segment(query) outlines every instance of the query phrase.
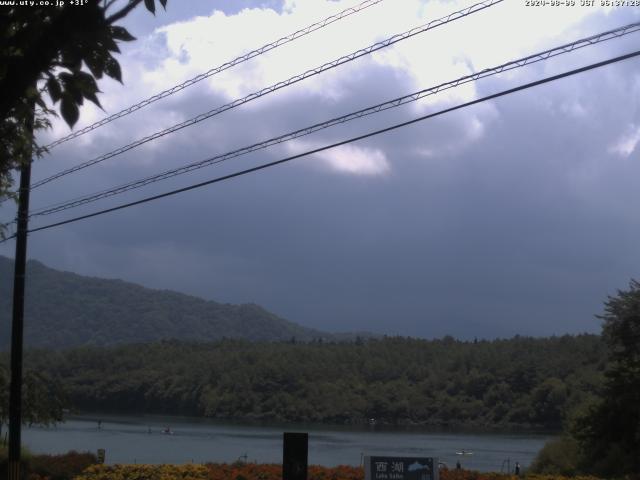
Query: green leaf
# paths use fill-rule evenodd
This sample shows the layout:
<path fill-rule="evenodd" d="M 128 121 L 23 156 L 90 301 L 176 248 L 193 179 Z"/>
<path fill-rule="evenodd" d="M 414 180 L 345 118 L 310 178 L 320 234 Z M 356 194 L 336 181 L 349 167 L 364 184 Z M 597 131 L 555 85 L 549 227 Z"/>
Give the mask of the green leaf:
<path fill-rule="evenodd" d="M 88 93 L 84 93 L 85 98 L 86 98 L 97 106 L 102 109 L 102 107 L 98 98 L 96 94 L 92 92 L 91 93 L 87 92 Z"/>
<path fill-rule="evenodd" d="M 39 97 L 39 93 L 36 87 L 28 87 L 25 93 L 26 98 L 31 99 L 35 99 L 38 95 Z"/>
<path fill-rule="evenodd" d="M 145 5 L 148 10 L 155 15 L 155 0 L 144 0 Z"/>
<path fill-rule="evenodd" d="M 67 72 L 61 72 L 58 76 L 64 85 L 66 85 L 73 82 L 74 80 L 74 74 Z"/>
<path fill-rule="evenodd" d="M 89 55 L 85 56 L 84 60 L 92 75 L 97 79 L 101 79 L 103 75 L 105 68 L 105 56 L 97 51 L 92 51 Z"/>
<path fill-rule="evenodd" d="M 77 88 L 83 96 L 95 104 L 99 107 L 102 108 L 100 103 L 96 95 L 99 90 L 96 82 L 93 76 L 86 72 L 81 71 L 76 73 L 74 79 L 74 83 Z"/>
<path fill-rule="evenodd" d="M 109 77 L 113 78 L 122 83 L 122 77 L 121 70 L 119 64 L 113 57 L 109 56 L 106 60 L 104 64 L 104 71 Z"/>
<path fill-rule="evenodd" d="M 115 52 L 120 53 L 120 50 L 117 44 L 111 37 L 106 37 L 103 41 L 107 49 L 107 50 Z"/>
<path fill-rule="evenodd" d="M 79 70 L 81 67 L 81 57 L 76 49 L 68 48 L 62 52 L 62 64 L 71 70 Z"/>
<path fill-rule="evenodd" d="M 39 106 L 44 110 L 48 109 L 46 104 L 40 95 L 38 95 L 35 99 L 35 103 Z"/>
<path fill-rule="evenodd" d="M 129 33 L 124 27 L 116 26 L 111 26 L 110 28 L 111 34 L 113 39 L 124 41 L 132 41 L 137 39 Z"/>
<path fill-rule="evenodd" d="M 80 84 L 78 80 L 78 74 L 84 72 L 75 72 L 71 74 L 67 72 L 63 72 L 59 74 L 59 78 L 61 79 L 65 97 L 71 97 L 76 104 L 83 104 L 83 96 Z"/>
<path fill-rule="evenodd" d="M 63 118 L 68 125 L 73 128 L 79 117 L 79 110 L 75 102 L 71 96 L 65 94 L 61 101 L 61 113 Z"/>
<path fill-rule="evenodd" d="M 98 89 L 97 83 L 92 75 L 84 71 L 80 71 L 75 73 L 73 81 L 80 87 L 82 91 L 97 91 Z"/>
<path fill-rule="evenodd" d="M 60 85 L 55 77 L 50 77 L 46 84 L 49 95 L 51 99 L 54 104 L 59 101 L 62 95 L 62 90 Z"/>

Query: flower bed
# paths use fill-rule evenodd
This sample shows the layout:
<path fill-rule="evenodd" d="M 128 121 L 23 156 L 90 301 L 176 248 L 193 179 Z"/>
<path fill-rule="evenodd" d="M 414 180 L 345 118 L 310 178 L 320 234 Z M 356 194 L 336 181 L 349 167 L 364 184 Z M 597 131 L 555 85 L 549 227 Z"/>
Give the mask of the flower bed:
<path fill-rule="evenodd" d="M 74 480 L 208 480 L 208 471 L 206 467 L 202 465 L 142 465 L 95 465 L 88 467 L 81 475 L 76 476 Z"/>
<path fill-rule="evenodd" d="M 282 480 L 282 466 L 277 464 L 244 464 L 240 463 L 228 464 L 209 464 L 203 465 L 95 465 L 88 468 L 73 480 Z M 362 467 L 343 466 L 333 467 L 309 466 L 308 473 L 308 480 L 364 480 L 364 471 Z M 449 470 L 445 469 L 440 471 L 440 480 L 515 480 L 519 477 L 512 475 L 461 470 Z M 594 477 L 566 477 L 547 475 L 527 475 L 525 480 L 598 480 Z"/>

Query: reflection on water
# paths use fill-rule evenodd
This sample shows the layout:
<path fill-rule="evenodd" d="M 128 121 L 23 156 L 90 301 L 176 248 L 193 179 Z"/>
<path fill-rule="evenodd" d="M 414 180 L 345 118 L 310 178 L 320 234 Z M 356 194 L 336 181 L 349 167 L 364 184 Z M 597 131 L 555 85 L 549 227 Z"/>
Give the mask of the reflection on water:
<path fill-rule="evenodd" d="M 100 448 L 106 449 L 106 463 L 144 463 L 233 462 L 246 454 L 248 460 L 260 463 L 282 463 L 282 431 L 309 431 L 309 463 L 330 466 L 341 465 L 360 465 L 362 455 L 434 456 L 453 468 L 459 459 L 463 467 L 485 471 L 506 469 L 507 459 L 512 467 L 517 460 L 525 468 L 549 437 L 545 435 L 527 434 L 453 433 L 366 427 L 343 427 L 308 425 L 246 425 L 218 423 L 206 420 L 177 417 L 145 416 L 93 416 L 73 417 L 55 427 L 47 428 L 35 427 L 23 429 L 23 442 L 35 453 L 61 453 L 70 450 L 95 451 Z M 473 455 L 455 455 L 463 449 Z M 163 433 L 169 427 L 172 434 Z"/>

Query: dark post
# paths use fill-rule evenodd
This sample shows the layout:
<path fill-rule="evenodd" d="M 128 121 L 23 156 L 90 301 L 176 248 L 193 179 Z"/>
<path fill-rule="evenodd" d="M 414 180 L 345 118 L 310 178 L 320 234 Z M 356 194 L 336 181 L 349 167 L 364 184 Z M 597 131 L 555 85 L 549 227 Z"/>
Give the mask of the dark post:
<path fill-rule="evenodd" d="M 27 238 L 31 165 L 31 158 L 26 158 L 22 164 L 20 178 L 20 185 L 18 205 L 13 297 L 13 307 L 11 349 L 11 374 L 9 412 L 9 427 L 8 480 L 20 480 L 22 400 L 23 319 L 24 314 L 25 269 L 26 265 Z"/>
<path fill-rule="evenodd" d="M 307 480 L 308 448 L 308 433 L 290 433 L 284 432 L 283 437 L 283 480 Z"/>

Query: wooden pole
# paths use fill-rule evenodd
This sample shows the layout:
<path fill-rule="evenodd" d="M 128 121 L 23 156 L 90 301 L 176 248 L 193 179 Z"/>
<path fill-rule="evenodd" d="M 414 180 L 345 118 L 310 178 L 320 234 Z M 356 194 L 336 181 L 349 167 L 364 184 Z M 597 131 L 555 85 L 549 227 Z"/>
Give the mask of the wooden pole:
<path fill-rule="evenodd" d="M 23 161 L 20 171 L 20 185 L 18 203 L 16 242 L 13 294 L 13 303 L 11 341 L 11 372 L 9 412 L 8 480 L 20 480 L 21 440 L 22 412 L 22 393 L 23 339 L 25 276 L 27 249 L 27 238 L 31 167 L 31 151 Z M 29 133 L 32 134 L 33 116 L 28 123 Z"/>

